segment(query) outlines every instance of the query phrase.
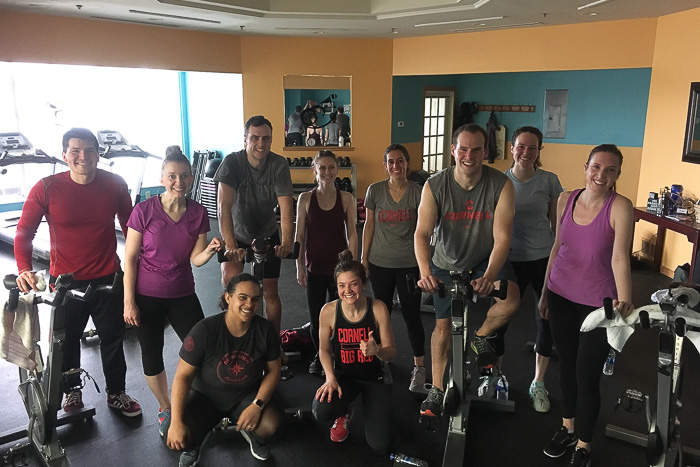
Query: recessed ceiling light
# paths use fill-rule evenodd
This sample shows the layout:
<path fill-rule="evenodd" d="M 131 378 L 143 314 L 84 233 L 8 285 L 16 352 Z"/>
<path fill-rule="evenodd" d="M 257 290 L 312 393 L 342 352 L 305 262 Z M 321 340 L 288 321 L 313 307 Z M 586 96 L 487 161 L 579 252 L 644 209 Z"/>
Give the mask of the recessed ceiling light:
<path fill-rule="evenodd" d="M 166 18 L 193 21 L 208 23 L 218 24 L 222 23 L 220 21 L 191 17 L 176 15 L 167 14 L 137 10 L 129 10 L 130 13 L 135 14 L 151 16 L 156 16 Z"/>
<path fill-rule="evenodd" d="M 596 6 L 610 1 L 612 0 L 598 0 L 581 6 L 577 8 L 579 11 L 584 9 Z"/>
<path fill-rule="evenodd" d="M 596 12 L 591 12 L 586 14 L 588 14 L 588 15 L 592 16 L 596 16 L 599 14 Z"/>
<path fill-rule="evenodd" d="M 504 16 L 497 16 L 495 17 L 491 17 L 471 19 L 459 20 L 439 22 L 425 23 L 416 24 L 415 27 L 421 27 L 436 26 L 454 24 L 474 22 L 478 22 L 504 19 Z"/>
<path fill-rule="evenodd" d="M 398 32 L 396 28 L 391 28 L 391 32 L 390 33 L 394 34 L 398 34 Z"/>

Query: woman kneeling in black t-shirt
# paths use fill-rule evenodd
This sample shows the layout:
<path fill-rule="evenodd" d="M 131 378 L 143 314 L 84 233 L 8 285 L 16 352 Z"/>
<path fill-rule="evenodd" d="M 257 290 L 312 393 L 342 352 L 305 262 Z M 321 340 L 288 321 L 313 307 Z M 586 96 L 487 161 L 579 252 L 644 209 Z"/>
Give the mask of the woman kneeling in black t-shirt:
<path fill-rule="evenodd" d="M 270 458 L 270 451 L 264 440 L 274 434 L 282 422 L 282 410 L 272 399 L 275 388 L 280 379 L 281 369 L 279 336 L 265 319 L 255 314 L 261 295 L 260 287 L 253 276 L 244 273 L 233 277 L 228 283 L 218 305 L 224 312 L 198 322 L 183 343 L 178 366 L 172 386 L 172 420 L 166 437 L 168 446 L 175 450 L 187 450 L 181 455 L 180 466 L 194 465 L 199 459 L 201 444 L 208 433 L 226 416 L 236 423 L 236 428 L 249 443 L 254 457 L 263 460 Z"/>

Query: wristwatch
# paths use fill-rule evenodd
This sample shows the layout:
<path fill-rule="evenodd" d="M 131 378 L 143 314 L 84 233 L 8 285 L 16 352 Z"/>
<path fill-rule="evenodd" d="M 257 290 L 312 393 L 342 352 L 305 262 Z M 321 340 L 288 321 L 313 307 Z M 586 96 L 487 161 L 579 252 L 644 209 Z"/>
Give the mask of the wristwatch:
<path fill-rule="evenodd" d="M 262 409 L 264 406 L 264 401 L 261 399 L 256 398 L 253 402 L 253 404 L 257 406 L 258 408 Z"/>

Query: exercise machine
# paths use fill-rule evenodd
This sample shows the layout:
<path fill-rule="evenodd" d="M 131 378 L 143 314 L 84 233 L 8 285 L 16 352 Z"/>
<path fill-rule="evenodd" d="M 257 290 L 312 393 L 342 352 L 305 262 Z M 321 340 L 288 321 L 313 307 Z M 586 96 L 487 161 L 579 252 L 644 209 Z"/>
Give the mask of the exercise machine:
<path fill-rule="evenodd" d="M 132 145 L 122 136 L 120 132 L 111 130 L 103 130 L 97 132 L 96 136 L 98 141 L 100 154 L 100 159 L 111 167 L 114 166 L 117 159 L 126 158 L 134 158 L 141 161 L 140 170 L 134 170 L 130 167 L 127 173 L 119 173 L 127 182 L 129 186 L 132 206 L 141 201 L 141 190 L 148 160 L 150 158 L 158 160 L 162 160 L 162 158 L 149 153 L 143 150 L 137 145 Z M 117 228 L 120 229 L 120 227 L 117 222 Z"/>
<path fill-rule="evenodd" d="M 449 367 L 449 375 L 443 401 L 443 414 L 450 416 L 442 467 L 463 467 L 468 420 L 471 406 L 502 412 L 514 412 L 515 407 L 514 401 L 492 397 L 490 392 L 486 397 L 480 397 L 468 390 L 471 383 L 471 363 L 469 357 L 469 333 L 467 323 L 469 308 L 475 304 L 479 297 L 474 291 L 470 283 L 471 273 L 451 271 L 450 277 L 453 284 L 449 290 L 452 297 L 451 304 L 451 317 L 452 361 Z M 498 289 L 492 292 L 489 297 L 504 300 L 507 296 L 507 282 L 501 281 Z M 407 276 L 408 289 L 412 292 L 417 292 L 416 278 L 412 276 Z M 445 297 L 445 284 L 441 283 L 438 291 L 439 297 Z M 428 419 L 428 430 L 435 430 L 433 421 Z M 432 420 L 436 417 L 424 417 Z"/>
<path fill-rule="evenodd" d="M 696 285 L 688 287 L 673 282 L 668 289 L 654 293 L 659 305 L 652 307 L 644 307 L 638 313 L 641 328 L 647 330 L 653 327 L 659 327 L 657 371 L 657 387 L 655 404 L 652 403 L 649 396 L 633 390 L 627 390 L 619 402 L 625 409 L 631 412 L 645 410 L 647 425 L 647 433 L 641 433 L 609 424 L 606 428 L 606 435 L 646 448 L 646 465 L 658 467 L 682 467 L 700 464 L 700 451 L 684 446 L 681 438 L 679 412 L 682 407 L 681 396 L 683 370 L 681 360 L 683 343 L 688 332 L 700 332 L 700 326 L 689 324 L 689 320 L 700 321 L 700 313 L 690 309 L 700 304 L 700 286 Z M 606 317 L 612 320 L 613 314 L 612 300 L 606 299 L 604 305 Z"/>
<path fill-rule="evenodd" d="M 63 347 L 65 339 L 67 310 L 71 300 L 90 301 L 98 293 L 118 293 L 122 286 L 122 274 L 117 272 L 112 285 L 90 286 L 84 291 L 69 289 L 74 279 L 72 274 L 59 275 L 55 283 L 55 292 L 34 296 L 33 304 L 47 304 L 51 306 L 49 351 L 44 371 L 38 369 L 31 372 L 23 368 L 19 368 L 20 384 L 18 389 L 26 409 L 29 420 L 28 427 L 0 434 L 0 445 L 26 437 L 28 442 L 18 448 L 13 448 L 12 457 L 22 452 L 32 451 L 41 464 L 48 467 L 69 466 L 70 463 L 57 437 L 57 427 L 70 423 L 88 419 L 95 415 L 95 407 L 88 406 L 70 413 L 58 414 L 61 409 L 63 380 L 65 376 L 61 371 L 63 360 Z M 4 278 L 4 286 L 11 291 L 6 312 L 15 311 L 18 305 L 20 292 L 16 285 L 16 275 L 9 275 Z M 83 369 L 74 369 L 67 373 L 85 373 L 87 378 L 91 379 Z M 37 345 L 37 352 L 41 353 Z"/>
<path fill-rule="evenodd" d="M 68 164 L 60 159 L 50 156 L 40 149 L 34 147 L 31 143 L 21 132 L 13 133 L 0 133 L 0 187 L 1 203 L 5 211 L 0 212 L 0 240 L 10 244 L 14 244 L 16 228 L 20 218 L 22 205 L 32 187 L 41 177 L 55 174 L 58 168 L 63 171 Z M 33 242 L 33 257 L 48 264 L 50 257 L 50 244 L 48 228 L 45 221 L 40 225 Z M 28 164 L 32 164 L 33 170 L 27 171 Z"/>

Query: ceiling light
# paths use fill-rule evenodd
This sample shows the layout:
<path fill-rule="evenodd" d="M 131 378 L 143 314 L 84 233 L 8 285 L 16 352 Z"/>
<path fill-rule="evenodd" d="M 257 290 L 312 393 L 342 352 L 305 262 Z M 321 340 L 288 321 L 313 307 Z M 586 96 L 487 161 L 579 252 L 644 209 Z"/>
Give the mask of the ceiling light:
<path fill-rule="evenodd" d="M 516 28 L 527 27 L 541 25 L 544 23 L 538 22 L 532 22 L 530 23 L 524 23 L 508 25 L 498 25 L 483 27 L 462 28 L 449 30 L 449 32 L 470 32 L 477 31 L 494 30 Z"/>
<path fill-rule="evenodd" d="M 599 14 L 596 12 L 591 12 L 586 14 L 588 14 L 588 15 L 592 16 L 596 16 Z"/>
<path fill-rule="evenodd" d="M 595 1 L 579 7 L 577 8 L 579 11 L 584 9 L 596 6 L 610 1 L 612 0 L 598 0 L 596 1 Z"/>
<path fill-rule="evenodd" d="M 398 34 L 398 32 L 396 28 L 391 28 L 391 33 L 394 34 Z"/>
<path fill-rule="evenodd" d="M 221 24 L 220 21 L 191 17 L 175 15 L 159 13 L 143 11 L 139 10 L 129 10 L 130 13 L 143 15 L 163 17 L 164 18 L 176 19 L 201 22 L 217 24 Z"/>
<path fill-rule="evenodd" d="M 421 27 L 436 26 L 453 24 L 475 22 L 487 21 L 496 20 L 500 20 L 505 18 L 502 16 L 497 16 L 495 17 L 491 17 L 471 19 L 459 20 L 439 22 L 425 23 L 416 24 L 415 27 Z"/>

